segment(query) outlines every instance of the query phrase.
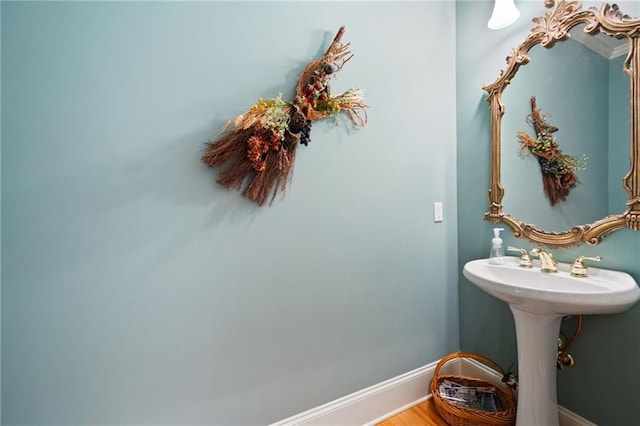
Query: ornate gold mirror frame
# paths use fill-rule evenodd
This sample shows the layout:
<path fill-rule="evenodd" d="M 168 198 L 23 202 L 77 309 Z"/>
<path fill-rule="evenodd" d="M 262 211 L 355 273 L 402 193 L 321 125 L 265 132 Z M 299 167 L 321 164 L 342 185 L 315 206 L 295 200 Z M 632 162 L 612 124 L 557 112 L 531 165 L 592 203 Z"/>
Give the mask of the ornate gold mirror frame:
<path fill-rule="evenodd" d="M 524 237 L 535 243 L 553 248 L 574 246 L 584 243 L 595 245 L 604 237 L 621 228 L 640 229 L 640 18 L 631 18 L 621 13 L 618 6 L 604 3 L 598 8 L 583 10 L 580 2 L 575 0 L 560 0 L 544 16 L 533 19 L 535 25 L 523 43 L 515 49 L 507 59 L 507 67 L 495 82 L 482 88 L 488 93 L 487 101 L 490 105 L 492 128 L 491 153 L 491 185 L 488 193 L 490 210 L 485 215 L 485 219 L 494 223 L 503 222 L 513 231 L 515 237 L 520 238 Z M 536 44 L 550 49 L 555 43 L 569 38 L 569 30 L 578 24 L 586 24 L 584 32 L 590 34 L 602 33 L 620 39 L 627 39 L 629 43 L 629 52 L 624 62 L 623 70 L 630 78 L 630 106 L 631 110 L 630 125 L 630 144 L 631 150 L 630 169 L 623 179 L 623 185 L 629 195 L 624 213 L 605 217 L 590 224 L 573 226 L 571 230 L 563 232 L 551 232 L 540 229 L 513 216 L 503 212 L 502 201 L 504 194 L 504 189 L 501 183 L 501 122 L 504 111 L 502 96 L 504 90 L 514 77 L 520 66 L 529 63 L 528 51 Z"/>

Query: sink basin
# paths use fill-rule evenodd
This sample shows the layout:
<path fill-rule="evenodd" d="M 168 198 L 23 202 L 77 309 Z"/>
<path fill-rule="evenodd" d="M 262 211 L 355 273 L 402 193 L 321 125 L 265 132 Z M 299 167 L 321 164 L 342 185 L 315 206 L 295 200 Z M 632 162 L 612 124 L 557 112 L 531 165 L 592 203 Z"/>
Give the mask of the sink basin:
<path fill-rule="evenodd" d="M 488 293 L 516 308 L 533 313 L 566 316 L 564 315 L 595 314 L 612 314 L 626 311 L 640 299 L 640 289 L 634 279 L 627 273 L 593 267 L 589 267 L 587 277 L 579 278 L 570 275 L 568 264 L 558 263 L 558 273 L 542 273 L 539 267 L 521 268 L 517 257 L 507 256 L 507 263 L 503 265 L 493 265 L 488 263 L 488 259 L 481 259 L 468 262 L 464 267 L 463 274 L 468 280 Z"/>
<path fill-rule="evenodd" d="M 557 342 L 562 318 L 567 315 L 612 314 L 626 311 L 640 299 L 640 289 L 634 279 L 627 273 L 593 267 L 589 267 L 587 277 L 579 278 L 569 275 L 569 265 L 558 263 L 558 273 L 543 273 L 537 265 L 532 268 L 519 267 L 519 258 L 508 256 L 506 264 L 500 265 L 489 264 L 488 259 L 473 260 L 465 264 L 463 274 L 471 282 L 489 294 L 509 304 L 515 323 L 518 354 L 518 373 L 519 381 L 516 426 L 530 426 L 534 425 L 559 426 L 556 383 Z"/>

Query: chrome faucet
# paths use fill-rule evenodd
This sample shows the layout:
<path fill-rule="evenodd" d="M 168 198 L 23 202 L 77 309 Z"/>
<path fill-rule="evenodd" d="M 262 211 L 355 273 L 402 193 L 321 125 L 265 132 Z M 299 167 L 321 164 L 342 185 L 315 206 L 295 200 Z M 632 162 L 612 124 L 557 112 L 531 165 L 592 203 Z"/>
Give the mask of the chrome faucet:
<path fill-rule="evenodd" d="M 530 255 L 539 257 L 541 264 L 541 271 L 549 273 L 558 272 L 557 266 L 558 262 L 553 258 L 553 254 L 545 251 L 542 248 L 538 247 L 530 250 Z"/>

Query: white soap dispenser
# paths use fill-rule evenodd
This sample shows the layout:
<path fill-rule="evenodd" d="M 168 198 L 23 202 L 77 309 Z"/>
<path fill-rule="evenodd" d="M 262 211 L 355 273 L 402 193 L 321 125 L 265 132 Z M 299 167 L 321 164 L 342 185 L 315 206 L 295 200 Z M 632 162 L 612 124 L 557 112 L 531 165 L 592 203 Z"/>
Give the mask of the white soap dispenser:
<path fill-rule="evenodd" d="M 491 242 L 492 245 L 489 260 L 489 264 L 502 264 L 506 263 L 503 246 L 503 241 L 500 237 L 500 232 L 504 230 L 504 228 L 493 228 L 494 236 Z"/>

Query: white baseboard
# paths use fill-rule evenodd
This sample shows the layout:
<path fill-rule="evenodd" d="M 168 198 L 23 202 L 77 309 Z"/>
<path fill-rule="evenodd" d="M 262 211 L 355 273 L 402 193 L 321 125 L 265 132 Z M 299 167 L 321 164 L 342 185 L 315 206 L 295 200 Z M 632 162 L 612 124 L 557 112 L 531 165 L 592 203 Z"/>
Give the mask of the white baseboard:
<path fill-rule="evenodd" d="M 374 424 L 375 420 L 387 418 L 394 414 L 419 403 L 429 397 L 429 384 L 437 363 L 435 362 L 346 396 L 275 423 L 270 426 L 294 426 L 303 425 L 307 426 L 346 425 L 361 425 Z"/>
<path fill-rule="evenodd" d="M 591 422 L 584 418 L 561 406 L 559 406 L 559 410 L 560 426 L 597 426 L 596 424 Z"/>
<path fill-rule="evenodd" d="M 403 411 L 431 398 L 430 387 L 437 361 L 372 386 L 335 400 L 274 423 L 269 426 L 323 426 L 330 425 L 334 426 L 343 425 L 372 426 Z M 487 380 L 500 380 L 502 376 L 498 372 L 473 359 L 462 358 L 451 361 L 440 370 L 440 374 L 460 374 Z M 562 407 L 559 407 L 560 426 L 596 426 L 595 424 Z"/>

